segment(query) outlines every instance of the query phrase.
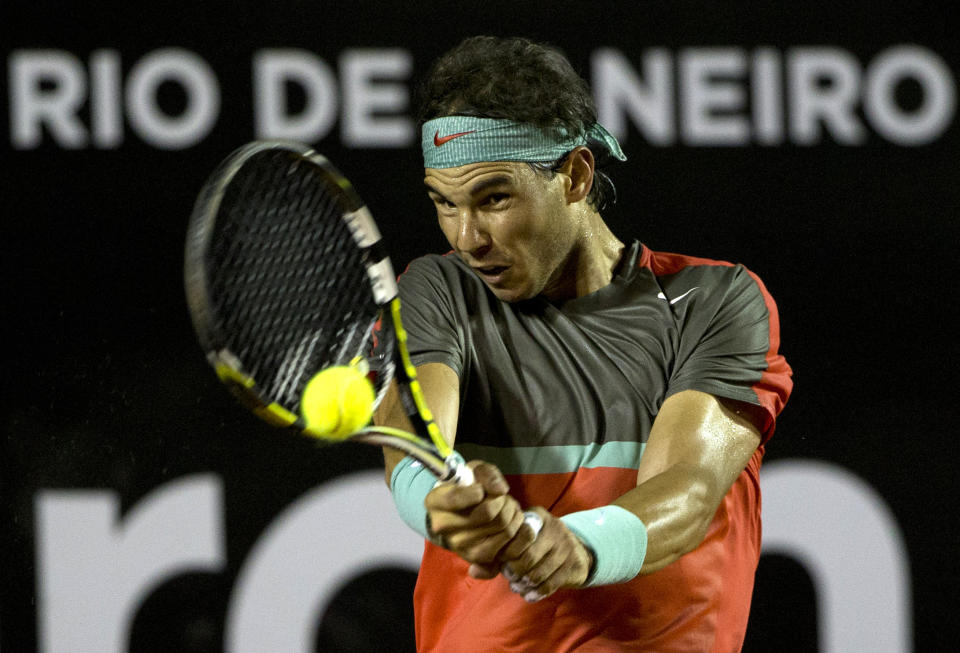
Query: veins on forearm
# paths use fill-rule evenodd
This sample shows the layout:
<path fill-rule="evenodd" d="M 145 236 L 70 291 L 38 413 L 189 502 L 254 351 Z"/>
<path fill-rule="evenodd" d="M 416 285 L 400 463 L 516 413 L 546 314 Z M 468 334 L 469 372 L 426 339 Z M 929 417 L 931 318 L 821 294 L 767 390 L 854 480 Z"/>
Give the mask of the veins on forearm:
<path fill-rule="evenodd" d="M 694 465 L 678 463 L 644 482 L 612 503 L 635 513 L 647 527 L 648 544 L 646 555 L 641 574 L 647 574 L 661 569 L 699 546 L 706 534 L 723 494 L 716 489 L 714 475 Z"/>

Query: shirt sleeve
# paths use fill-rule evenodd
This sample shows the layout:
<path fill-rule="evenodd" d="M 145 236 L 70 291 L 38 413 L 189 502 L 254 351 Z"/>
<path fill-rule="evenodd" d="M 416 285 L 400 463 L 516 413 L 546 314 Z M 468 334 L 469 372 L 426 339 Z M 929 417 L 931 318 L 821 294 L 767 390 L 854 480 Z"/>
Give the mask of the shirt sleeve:
<path fill-rule="evenodd" d="M 457 315 L 454 284 L 456 273 L 450 265 L 445 265 L 442 257 L 431 255 L 414 260 L 399 278 L 402 320 L 408 336 L 407 345 L 414 365 L 438 362 L 449 366 L 461 377 L 464 367 L 464 335 Z"/>
<path fill-rule="evenodd" d="M 722 397 L 758 405 L 764 409 L 765 421 L 760 427 L 763 441 L 768 440 L 774 431 L 776 417 L 782 409 L 792 389 L 791 369 L 779 351 L 779 319 L 776 304 L 759 278 L 742 266 L 699 266 L 689 270 L 679 288 L 696 288 L 686 301 L 681 301 L 674 305 L 679 328 L 677 356 L 669 381 L 667 396 L 689 389 L 695 389 Z"/>

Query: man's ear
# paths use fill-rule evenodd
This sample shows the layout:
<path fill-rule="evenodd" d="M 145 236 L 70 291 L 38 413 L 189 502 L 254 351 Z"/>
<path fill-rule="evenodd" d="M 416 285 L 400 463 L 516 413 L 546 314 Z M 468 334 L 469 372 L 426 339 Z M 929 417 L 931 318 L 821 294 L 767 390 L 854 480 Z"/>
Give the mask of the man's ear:
<path fill-rule="evenodd" d="M 590 149 L 584 146 L 580 146 L 571 151 L 559 171 L 568 178 L 566 188 L 566 199 L 568 203 L 576 203 L 584 200 L 591 190 L 594 179 L 595 160 Z"/>

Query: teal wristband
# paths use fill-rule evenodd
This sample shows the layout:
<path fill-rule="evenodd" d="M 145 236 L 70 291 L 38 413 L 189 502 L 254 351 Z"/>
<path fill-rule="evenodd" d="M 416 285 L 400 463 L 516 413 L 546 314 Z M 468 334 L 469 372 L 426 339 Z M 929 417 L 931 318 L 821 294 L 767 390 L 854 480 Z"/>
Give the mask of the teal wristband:
<path fill-rule="evenodd" d="M 647 533 L 645 524 L 631 512 L 616 505 L 608 505 L 594 509 L 572 513 L 561 517 L 567 528 L 575 534 L 594 555 L 593 568 L 583 586 L 590 587 L 625 582 L 637 576 L 643 564 L 647 547 Z"/>
<path fill-rule="evenodd" d="M 434 476 L 423 464 L 408 455 L 398 463 L 392 471 L 390 488 L 400 518 L 409 526 L 425 538 L 429 539 L 426 524 L 427 511 L 424 505 L 425 496 L 434 488 L 437 480 Z"/>

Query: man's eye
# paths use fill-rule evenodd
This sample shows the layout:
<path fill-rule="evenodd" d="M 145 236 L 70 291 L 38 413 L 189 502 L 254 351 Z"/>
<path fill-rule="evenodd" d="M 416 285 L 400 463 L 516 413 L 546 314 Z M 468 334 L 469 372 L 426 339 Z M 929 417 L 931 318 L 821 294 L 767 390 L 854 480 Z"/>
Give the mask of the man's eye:
<path fill-rule="evenodd" d="M 488 196 L 487 201 L 490 204 L 498 204 L 508 199 L 509 195 L 505 193 L 495 193 Z"/>

